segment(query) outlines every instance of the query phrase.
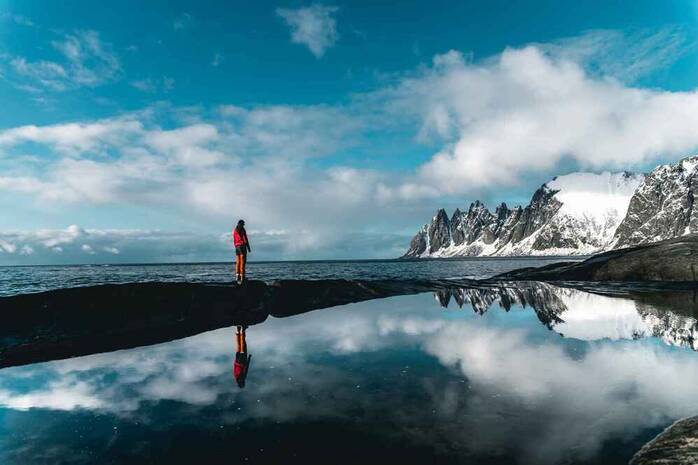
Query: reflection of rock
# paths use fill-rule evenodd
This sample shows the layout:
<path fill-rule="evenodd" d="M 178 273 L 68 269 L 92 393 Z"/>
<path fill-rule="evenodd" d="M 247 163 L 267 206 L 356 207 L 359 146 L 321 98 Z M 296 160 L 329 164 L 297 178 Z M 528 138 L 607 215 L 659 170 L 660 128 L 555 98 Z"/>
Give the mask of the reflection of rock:
<path fill-rule="evenodd" d="M 319 280 L 315 281 L 278 281 L 272 284 L 253 281 L 242 287 L 235 286 L 177 283 L 147 283 L 73 288 L 0 298 L 0 311 L 4 317 L 0 332 L 0 367 L 24 364 L 158 343 L 236 324 L 252 325 L 262 322 L 269 316 L 284 317 L 318 309 L 371 299 L 433 291 L 438 291 L 437 300 L 446 307 L 452 299 L 460 306 L 469 305 L 481 315 L 495 303 L 507 310 L 514 305 L 531 306 L 544 326 L 568 336 L 582 339 L 639 337 L 653 335 L 673 344 L 697 348 L 696 339 L 695 297 L 692 291 L 674 292 L 615 290 L 623 299 L 603 297 L 605 304 L 593 293 L 536 282 L 421 281 L 379 280 L 371 281 Z M 630 313 L 638 320 L 617 328 L 609 328 L 619 316 L 618 304 L 632 302 Z M 604 310 L 589 318 L 601 306 Z M 590 325 L 601 321 L 591 332 Z M 626 308 L 623 318 L 629 316 Z"/>
<path fill-rule="evenodd" d="M 651 336 L 659 338 L 669 345 L 687 347 L 698 351 L 698 320 L 695 315 L 695 301 L 691 298 L 693 291 L 638 292 L 634 291 L 625 293 L 621 296 L 607 296 L 540 282 L 520 282 L 486 286 L 444 289 L 435 292 L 436 299 L 442 307 L 447 307 L 453 297 L 459 307 L 469 304 L 476 313 L 483 315 L 495 304 L 509 312 L 512 305 L 529 306 L 535 311 L 538 318 L 546 327 L 569 337 L 586 340 L 603 339 L 634 339 Z"/>
<path fill-rule="evenodd" d="M 0 332 L 0 367 L 19 365 L 163 342 L 218 328 L 237 324 L 252 325 L 262 322 L 270 315 L 281 317 L 298 314 L 312 310 L 371 299 L 434 290 L 434 284 L 403 281 L 364 281 L 325 280 L 321 281 L 279 281 L 269 285 L 256 281 L 247 282 L 243 287 L 236 286 L 176 283 L 145 283 L 72 288 L 0 298 L 0 312 L 3 316 Z"/>
<path fill-rule="evenodd" d="M 436 299 L 443 307 L 447 307 L 453 295 L 458 306 L 470 305 L 475 312 L 481 315 L 485 313 L 495 304 L 508 311 L 516 304 L 524 307 L 529 306 L 533 308 L 543 324 L 550 329 L 556 324 L 563 321 L 558 316 L 567 309 L 560 299 L 558 293 L 565 290 L 545 283 L 523 283 L 518 285 L 483 287 L 456 288 L 440 290 L 435 292 Z"/>
<path fill-rule="evenodd" d="M 630 461 L 630 465 L 693 465 L 698 463 L 698 417 L 693 417 L 678 421 L 668 428 L 654 439 L 641 448 Z"/>
<path fill-rule="evenodd" d="M 662 311 L 645 304 L 637 304 L 638 311 L 644 320 L 651 329 L 652 336 L 658 337 L 670 345 L 689 347 L 698 352 L 698 320 L 692 317 L 685 316 L 668 311 Z"/>
<path fill-rule="evenodd" d="M 497 277 L 499 279 L 561 281 L 689 281 L 694 282 L 698 281 L 698 233 L 678 238 L 667 240 L 643 246 L 617 250 L 597 255 L 578 263 L 563 262 L 536 268 L 525 268 L 509 272 Z"/>

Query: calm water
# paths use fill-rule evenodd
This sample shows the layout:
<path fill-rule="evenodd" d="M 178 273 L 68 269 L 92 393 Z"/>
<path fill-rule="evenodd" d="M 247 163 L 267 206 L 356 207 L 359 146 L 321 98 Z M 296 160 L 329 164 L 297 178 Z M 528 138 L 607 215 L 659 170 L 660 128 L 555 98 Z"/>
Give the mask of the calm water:
<path fill-rule="evenodd" d="M 248 278 L 269 281 L 280 279 L 324 279 L 341 278 L 345 279 L 414 278 L 430 279 L 463 277 L 474 278 L 485 278 L 514 269 L 529 266 L 538 266 L 562 260 L 561 258 L 525 258 L 479 259 L 475 258 L 458 260 L 419 260 L 409 261 L 387 260 L 362 261 L 300 262 L 282 262 L 248 263 Z M 0 267 L 0 296 L 68 287 L 107 283 L 143 282 L 147 281 L 230 282 L 234 272 L 234 264 L 230 263 L 201 264 L 107 265 L 13 267 Z"/>
<path fill-rule="evenodd" d="M 236 349 L 233 327 L 154 346 L 0 370 L 0 464 L 72 463 L 369 463 L 626 464 L 636 449 L 677 418 L 698 414 L 698 363 L 695 309 L 682 303 L 685 297 L 632 300 L 607 297 L 546 285 L 518 289 L 482 290 L 467 289 L 370 301 L 278 319 L 272 318 L 247 329 L 247 345 L 252 358 L 245 389 L 238 388 L 231 371 Z"/>

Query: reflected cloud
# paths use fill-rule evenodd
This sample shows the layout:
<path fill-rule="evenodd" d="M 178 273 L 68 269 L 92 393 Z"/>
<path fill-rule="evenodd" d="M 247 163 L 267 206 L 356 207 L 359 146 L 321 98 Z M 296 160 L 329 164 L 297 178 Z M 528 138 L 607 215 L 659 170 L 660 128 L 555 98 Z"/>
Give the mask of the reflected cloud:
<path fill-rule="evenodd" d="M 393 435 L 414 444 L 426 443 L 458 454 L 515 457 L 518 462 L 543 465 L 592 458 L 608 440 L 628 440 L 649 428 L 660 428 L 677 418 L 698 413 L 698 385 L 690 381 L 698 378 L 698 359 L 684 342 L 686 332 L 695 331 L 695 320 L 677 313 L 669 314 L 650 303 L 599 295 L 547 285 L 514 288 L 458 289 L 436 294 L 440 303 L 473 307 L 473 312 L 442 312 L 430 302 L 431 295 L 404 296 L 353 304 L 281 319 L 271 318 L 247 330 L 248 342 L 254 350 L 254 366 L 242 391 L 236 386 L 232 368 L 236 350 L 235 328 L 226 328 L 159 345 L 2 370 L 0 380 L 0 406 L 28 414 L 37 409 L 68 413 L 89 411 L 147 424 L 175 424 L 195 422 L 202 428 L 241 423 L 245 421 L 303 424 L 320 418 L 330 422 L 362 422 L 379 435 Z M 155 409 L 164 400 L 187 408 L 186 415 L 176 408 Z M 676 348 L 648 337 L 654 335 L 669 343 L 673 333 Z M 563 333 L 562 339 L 545 328 Z"/>

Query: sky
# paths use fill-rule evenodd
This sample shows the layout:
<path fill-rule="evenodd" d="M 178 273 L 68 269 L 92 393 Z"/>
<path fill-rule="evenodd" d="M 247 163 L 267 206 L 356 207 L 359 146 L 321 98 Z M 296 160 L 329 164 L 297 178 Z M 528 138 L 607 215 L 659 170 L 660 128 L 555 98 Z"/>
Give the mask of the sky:
<path fill-rule="evenodd" d="M 391 258 L 403 254 L 413 233 L 440 208 L 465 208 L 478 198 L 489 206 L 526 204 L 535 188 L 555 176 L 576 171 L 645 171 L 696 152 L 698 143 L 698 1 L 622 1 L 303 2 L 167 1 L 72 2 L 0 1 L 0 264 L 122 263 L 232 260 L 231 229 L 239 217 L 245 219 L 253 250 L 249 260 Z"/>

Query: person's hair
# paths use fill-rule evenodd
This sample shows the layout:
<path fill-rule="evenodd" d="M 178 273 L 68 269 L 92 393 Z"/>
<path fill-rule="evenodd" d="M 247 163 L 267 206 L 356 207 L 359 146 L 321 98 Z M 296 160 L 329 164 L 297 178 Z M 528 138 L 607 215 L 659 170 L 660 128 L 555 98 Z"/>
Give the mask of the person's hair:
<path fill-rule="evenodd" d="M 236 229 L 238 232 L 242 232 L 244 229 L 244 220 L 240 219 L 237 224 Z"/>

